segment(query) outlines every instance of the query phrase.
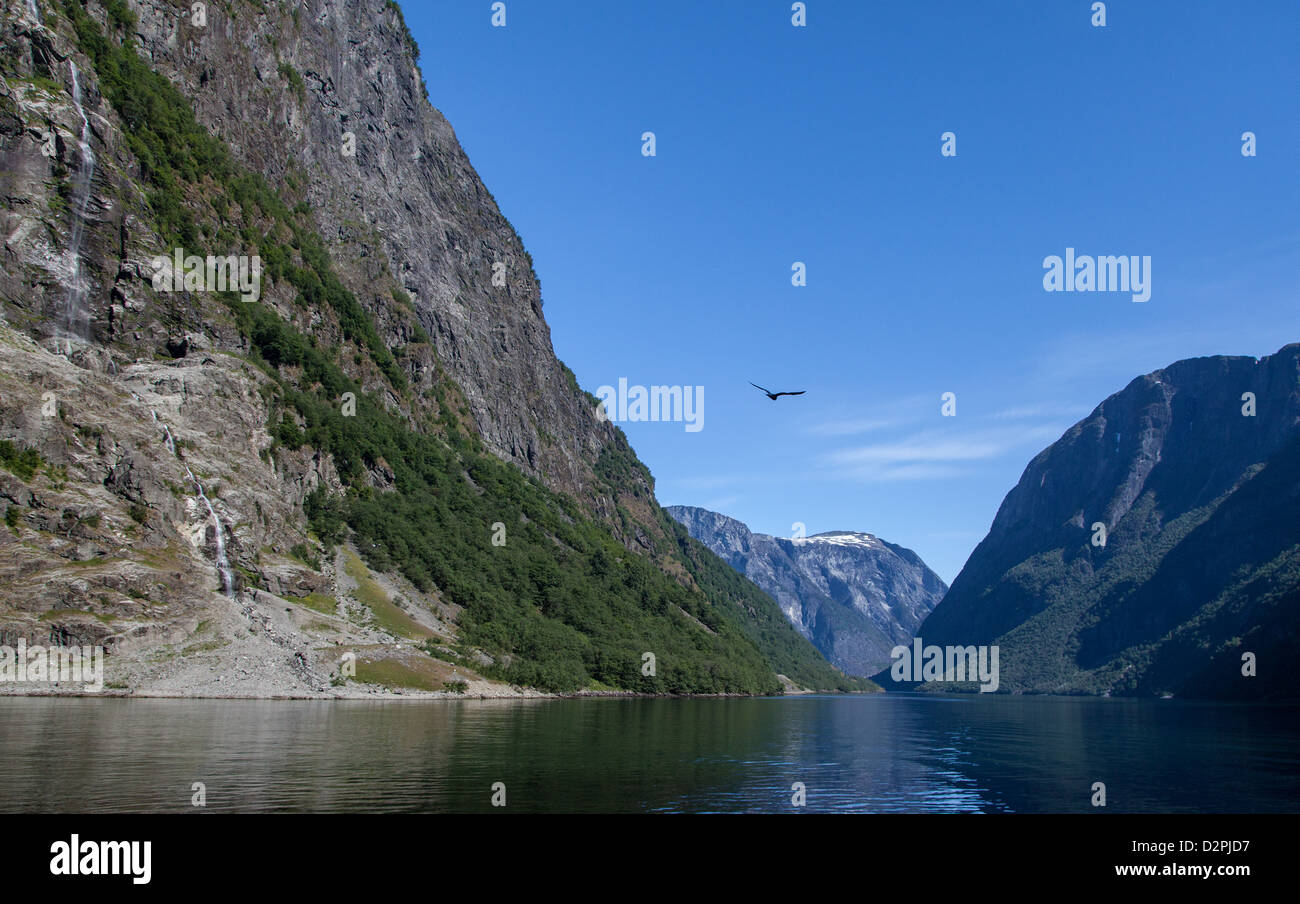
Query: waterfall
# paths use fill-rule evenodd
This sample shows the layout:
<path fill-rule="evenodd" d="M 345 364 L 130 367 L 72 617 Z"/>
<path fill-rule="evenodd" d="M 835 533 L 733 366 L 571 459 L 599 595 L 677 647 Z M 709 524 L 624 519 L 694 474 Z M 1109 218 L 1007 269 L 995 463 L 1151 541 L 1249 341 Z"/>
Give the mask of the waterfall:
<path fill-rule="evenodd" d="M 84 108 L 78 66 L 70 60 L 73 88 L 73 100 L 82 124 L 79 142 L 80 162 L 75 176 L 73 198 L 73 217 L 69 238 L 68 254 L 71 258 L 71 282 L 64 325 L 65 333 L 70 345 L 72 339 L 89 340 L 89 312 L 86 306 L 87 288 L 81 262 L 81 247 L 84 239 L 86 215 L 89 204 L 96 159 L 90 144 L 91 132 L 89 120 Z"/>
<path fill-rule="evenodd" d="M 27 0 L 27 6 L 34 19 L 39 23 L 43 24 L 39 9 L 36 0 Z"/>
<path fill-rule="evenodd" d="M 233 576 L 225 548 L 223 526 L 214 508 L 205 493 L 201 483 L 182 459 L 180 459 L 189 480 L 195 488 L 200 499 L 205 506 L 215 528 L 215 537 L 217 557 L 217 565 L 221 581 L 223 594 L 231 599 L 235 599 Z M 172 455 L 177 457 L 176 447 L 169 427 L 163 424 L 164 440 L 165 446 Z M 156 410 L 153 414 L 154 422 L 158 421 Z"/>

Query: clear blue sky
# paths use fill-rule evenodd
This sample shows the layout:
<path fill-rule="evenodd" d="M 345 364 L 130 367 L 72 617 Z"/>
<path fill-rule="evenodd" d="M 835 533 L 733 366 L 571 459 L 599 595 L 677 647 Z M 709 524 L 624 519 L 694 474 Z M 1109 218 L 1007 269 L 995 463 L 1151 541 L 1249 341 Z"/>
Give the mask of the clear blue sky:
<path fill-rule="evenodd" d="M 894 3 L 808 0 L 808 27 L 792 28 L 789 1 L 507 0 L 507 27 L 491 28 L 489 0 L 401 5 L 419 45 L 430 99 L 449 119 L 471 160 L 533 256 L 556 351 L 589 391 L 615 383 L 705 386 L 704 429 L 688 433 L 680 422 L 622 424 L 655 478 L 661 503 L 701 505 L 737 517 L 763 533 L 860 529 L 915 549 L 944 579 L 951 582 L 1032 456 L 1132 378 L 1185 357 L 1224 353 L 1263 356 L 1300 337 L 1300 2 L 1110 2 L 1105 29 L 1090 26 L 1090 0 Z M 1070 246 L 1081 254 L 1151 255 L 1153 297 L 1143 305 L 1122 293 L 1045 293 L 1042 260 Z M 771 403 L 747 383 L 808 393 Z M 1257 134 L 1258 157 L 1242 157 L 1240 135 Z M 789 282 L 795 260 L 809 267 L 806 288 Z M 957 417 L 942 418 L 940 395 L 957 395 Z M 641 133 L 657 135 L 657 157 L 641 156 Z M 939 154 L 944 131 L 957 135 L 957 157 Z"/>

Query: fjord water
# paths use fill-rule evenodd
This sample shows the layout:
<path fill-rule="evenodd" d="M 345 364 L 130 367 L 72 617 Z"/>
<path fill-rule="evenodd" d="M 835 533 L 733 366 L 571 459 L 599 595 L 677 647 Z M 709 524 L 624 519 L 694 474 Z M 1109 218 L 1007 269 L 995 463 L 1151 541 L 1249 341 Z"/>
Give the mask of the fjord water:
<path fill-rule="evenodd" d="M 1106 783 L 1108 812 L 1252 812 L 1300 810 L 1300 714 L 1296 707 L 1167 701 L 997 696 L 876 695 L 777 698 L 343 702 L 0 698 L 0 812 L 192 811 L 193 782 L 205 783 L 208 811 L 490 811 L 493 783 L 504 782 L 508 812 L 792 812 L 792 784 L 805 784 L 808 812 L 1091 812 L 1092 784 Z"/>

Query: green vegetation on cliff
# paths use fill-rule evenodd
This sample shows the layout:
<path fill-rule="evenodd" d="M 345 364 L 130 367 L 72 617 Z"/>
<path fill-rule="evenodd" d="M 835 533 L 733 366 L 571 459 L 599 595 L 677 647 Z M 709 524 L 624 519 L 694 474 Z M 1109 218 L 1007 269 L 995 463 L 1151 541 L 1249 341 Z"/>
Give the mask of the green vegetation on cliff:
<path fill-rule="evenodd" d="M 496 660 L 482 672 L 515 683 L 564 692 L 598 684 L 630 690 L 677 693 L 777 693 L 779 671 L 805 687 L 847 690 L 868 687 L 832 668 L 785 620 L 775 604 L 659 514 L 684 570 L 679 580 L 615 540 L 608 527 L 585 515 L 577 504 L 487 453 L 454 412 L 458 387 L 444 381 L 433 385 L 439 415 L 417 424 L 416 416 L 390 407 L 392 398 L 409 398 L 406 376 L 366 311 L 338 277 L 305 205 L 290 207 L 260 175 L 241 170 L 225 146 L 198 123 L 185 97 L 137 55 L 122 17 L 109 18 L 118 36 L 106 35 L 76 0 L 65 0 L 82 49 L 93 59 L 104 95 L 117 110 L 137 159 L 159 233 L 200 255 L 205 241 L 261 255 L 269 279 L 295 287 L 300 308 L 333 312 L 339 332 L 354 348 L 330 346 L 304 334 L 268 307 L 224 297 L 231 318 L 250 345 L 250 357 L 272 378 L 265 391 L 276 449 L 310 448 L 331 455 L 346 489 L 340 496 L 316 490 L 304 506 L 312 527 L 327 547 L 348 538 L 376 571 L 399 571 L 416 586 L 460 607 L 462 654 L 479 647 Z M 648 474 L 620 436 L 620 447 L 604 452 L 595 470 L 615 494 L 626 477 Z M 358 363 L 364 351 L 389 385 L 381 392 L 368 392 L 339 365 L 350 358 Z M 355 395 L 355 412 L 343 415 L 343 394 Z M 655 675 L 643 674 L 646 653 L 654 654 Z"/>
<path fill-rule="evenodd" d="M 1300 628 L 1300 420 L 1300 345 L 1289 345 L 1265 358 L 1225 356 L 1184 360 L 1132 381 L 1030 462 L 1016 487 L 1009 492 L 991 528 L 920 632 L 928 644 L 996 644 L 1000 647 L 1001 691 L 1282 700 L 1297 697 L 1289 670 L 1246 667 L 1248 663 L 1291 662 Z M 1258 393 L 1259 416 L 1242 416 L 1242 389 Z M 1104 543 L 1094 542 L 1098 521 L 1105 529 Z"/>

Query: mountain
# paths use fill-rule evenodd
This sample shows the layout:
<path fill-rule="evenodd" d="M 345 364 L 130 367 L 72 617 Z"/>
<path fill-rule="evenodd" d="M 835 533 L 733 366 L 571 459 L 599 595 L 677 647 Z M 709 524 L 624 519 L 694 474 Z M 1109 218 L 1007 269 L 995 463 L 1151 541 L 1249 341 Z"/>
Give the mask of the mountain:
<path fill-rule="evenodd" d="M 926 645 L 1000 644 L 1001 689 L 1009 691 L 1135 695 L 1167 694 L 1240 699 L 1295 697 L 1290 665 L 1297 655 L 1300 602 L 1300 343 L 1263 358 L 1217 356 L 1185 360 L 1134 380 L 1034 458 L 1000 507 L 993 525 L 920 631 Z M 1243 676 L 1245 654 L 1254 654 L 1256 677 Z"/>
<path fill-rule="evenodd" d="M 790 622 L 834 664 L 849 674 L 870 675 L 889 663 L 893 646 L 910 643 L 921 623 L 943 596 L 947 588 L 913 551 L 881 540 L 867 533 L 828 532 L 794 540 L 753 533 L 742 522 L 705 509 L 672 505 L 665 510 L 694 537 L 776 600 Z"/>
<path fill-rule="evenodd" d="M 775 693 L 787 688 L 869 688 L 832 668 L 765 597 L 691 539 L 656 504 L 652 475 L 553 352 L 532 260 L 428 96 L 400 7 L 389 0 L 326 0 L 282 5 L 245 0 L 192 8 L 158 0 L 0 0 L 0 223 L 5 237 L 0 300 L 0 644 L 104 645 L 114 689 L 149 694 L 283 695 L 366 694 L 379 687 L 492 694 L 619 690 L 683 693 Z"/>

